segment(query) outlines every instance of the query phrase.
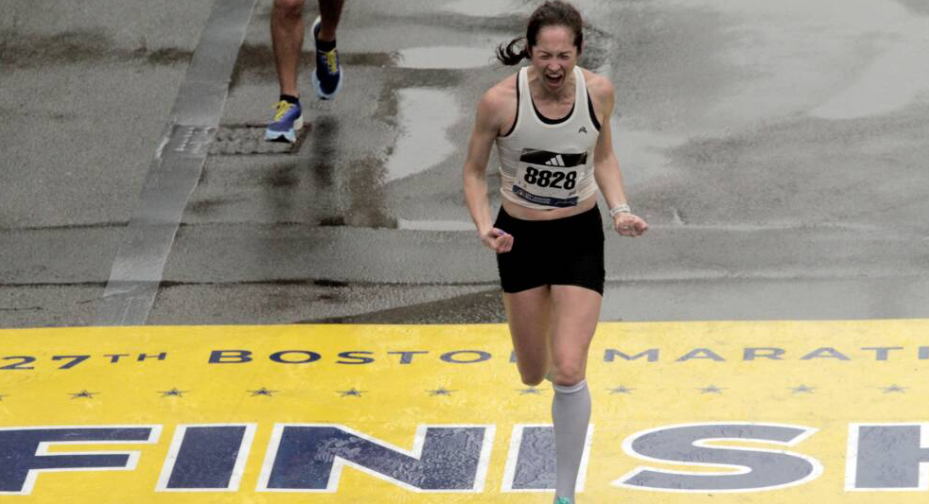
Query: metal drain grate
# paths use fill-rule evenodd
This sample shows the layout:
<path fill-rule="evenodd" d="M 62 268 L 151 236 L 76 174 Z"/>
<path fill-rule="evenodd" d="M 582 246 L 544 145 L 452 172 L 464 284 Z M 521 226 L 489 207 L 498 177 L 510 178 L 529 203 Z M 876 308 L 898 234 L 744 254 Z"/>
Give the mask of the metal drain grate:
<path fill-rule="evenodd" d="M 296 154 L 305 140 L 311 124 L 306 124 L 302 130 L 297 134 L 297 141 L 293 144 L 282 142 L 265 142 L 264 137 L 266 124 L 256 124 L 228 124 L 220 126 L 209 149 L 209 156 L 261 155 L 288 154 Z"/>

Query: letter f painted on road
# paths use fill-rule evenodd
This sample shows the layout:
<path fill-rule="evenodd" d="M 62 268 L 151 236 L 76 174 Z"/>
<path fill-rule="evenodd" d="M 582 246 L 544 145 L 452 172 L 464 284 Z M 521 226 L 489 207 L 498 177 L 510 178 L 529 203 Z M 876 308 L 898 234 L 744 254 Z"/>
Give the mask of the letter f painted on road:
<path fill-rule="evenodd" d="M 0 429 L 0 494 L 27 495 L 31 493 L 39 473 L 45 472 L 126 470 L 134 470 L 138 462 L 139 452 L 48 453 L 49 445 L 75 444 L 150 443 L 157 442 L 162 426 L 102 426 L 98 427 L 55 427 Z"/>

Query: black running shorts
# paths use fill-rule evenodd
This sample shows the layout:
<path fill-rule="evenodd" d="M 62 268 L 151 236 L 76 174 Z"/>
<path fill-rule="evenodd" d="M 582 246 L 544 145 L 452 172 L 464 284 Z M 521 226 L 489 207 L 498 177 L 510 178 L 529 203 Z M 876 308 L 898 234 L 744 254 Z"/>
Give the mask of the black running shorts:
<path fill-rule="evenodd" d="M 510 252 L 496 255 L 503 292 L 514 293 L 545 285 L 572 285 L 584 287 L 603 294 L 605 277 L 604 258 L 604 238 L 603 225 L 599 210 L 596 206 L 590 210 L 570 217 L 553 220 L 534 221 L 518 219 L 511 216 L 501 207 L 494 226 L 514 236 L 514 244 Z"/>

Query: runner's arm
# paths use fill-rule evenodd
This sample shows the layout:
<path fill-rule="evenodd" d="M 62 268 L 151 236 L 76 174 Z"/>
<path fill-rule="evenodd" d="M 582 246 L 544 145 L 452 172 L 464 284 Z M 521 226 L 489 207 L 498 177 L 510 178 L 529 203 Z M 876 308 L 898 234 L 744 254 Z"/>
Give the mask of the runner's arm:
<path fill-rule="evenodd" d="M 600 79 L 597 87 L 592 87 L 591 92 L 596 91 L 596 103 L 601 105 L 601 110 L 605 111 L 601 124 L 598 141 L 595 147 L 594 158 L 594 175 L 597 183 L 610 209 L 618 205 L 627 203 L 623 185 L 623 179 L 620 167 L 613 148 L 610 122 L 615 100 L 613 86 L 605 79 Z"/>
<path fill-rule="evenodd" d="M 483 237 L 492 229 L 493 221 L 487 193 L 486 171 L 491 149 L 499 131 L 499 127 L 496 123 L 494 100 L 491 89 L 482 98 L 477 109 L 475 124 L 471 134 L 467 156 L 464 166 L 464 189 L 466 201 L 471 217 L 475 224 L 479 234 Z"/>
<path fill-rule="evenodd" d="M 597 183 L 610 209 L 614 208 L 619 205 L 628 204 L 624 188 L 622 173 L 612 145 L 612 137 L 610 120 L 615 102 L 614 88 L 606 78 L 600 78 L 595 87 L 597 99 L 595 103 L 600 103 L 605 113 L 601 124 L 601 128 L 594 155 L 594 175 Z M 612 217 L 613 227 L 620 235 L 633 237 L 640 236 L 648 230 L 648 225 L 643 219 L 629 212 L 621 212 Z"/>

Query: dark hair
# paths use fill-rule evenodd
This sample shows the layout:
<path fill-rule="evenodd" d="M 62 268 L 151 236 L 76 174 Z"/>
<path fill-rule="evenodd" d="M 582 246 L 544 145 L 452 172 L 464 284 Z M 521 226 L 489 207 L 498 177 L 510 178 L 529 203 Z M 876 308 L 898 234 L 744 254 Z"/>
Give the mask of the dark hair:
<path fill-rule="evenodd" d="M 529 59 L 531 50 L 536 44 L 539 31 L 544 27 L 551 26 L 563 26 L 574 32 L 574 45 L 580 54 L 583 42 L 583 21 L 580 13 L 572 4 L 559 0 L 547 1 L 536 9 L 531 15 L 528 22 L 526 36 L 518 37 L 507 43 L 500 44 L 496 51 L 497 59 L 502 63 L 509 66 L 517 64 L 524 59 Z M 520 45 L 522 49 L 517 49 Z"/>

